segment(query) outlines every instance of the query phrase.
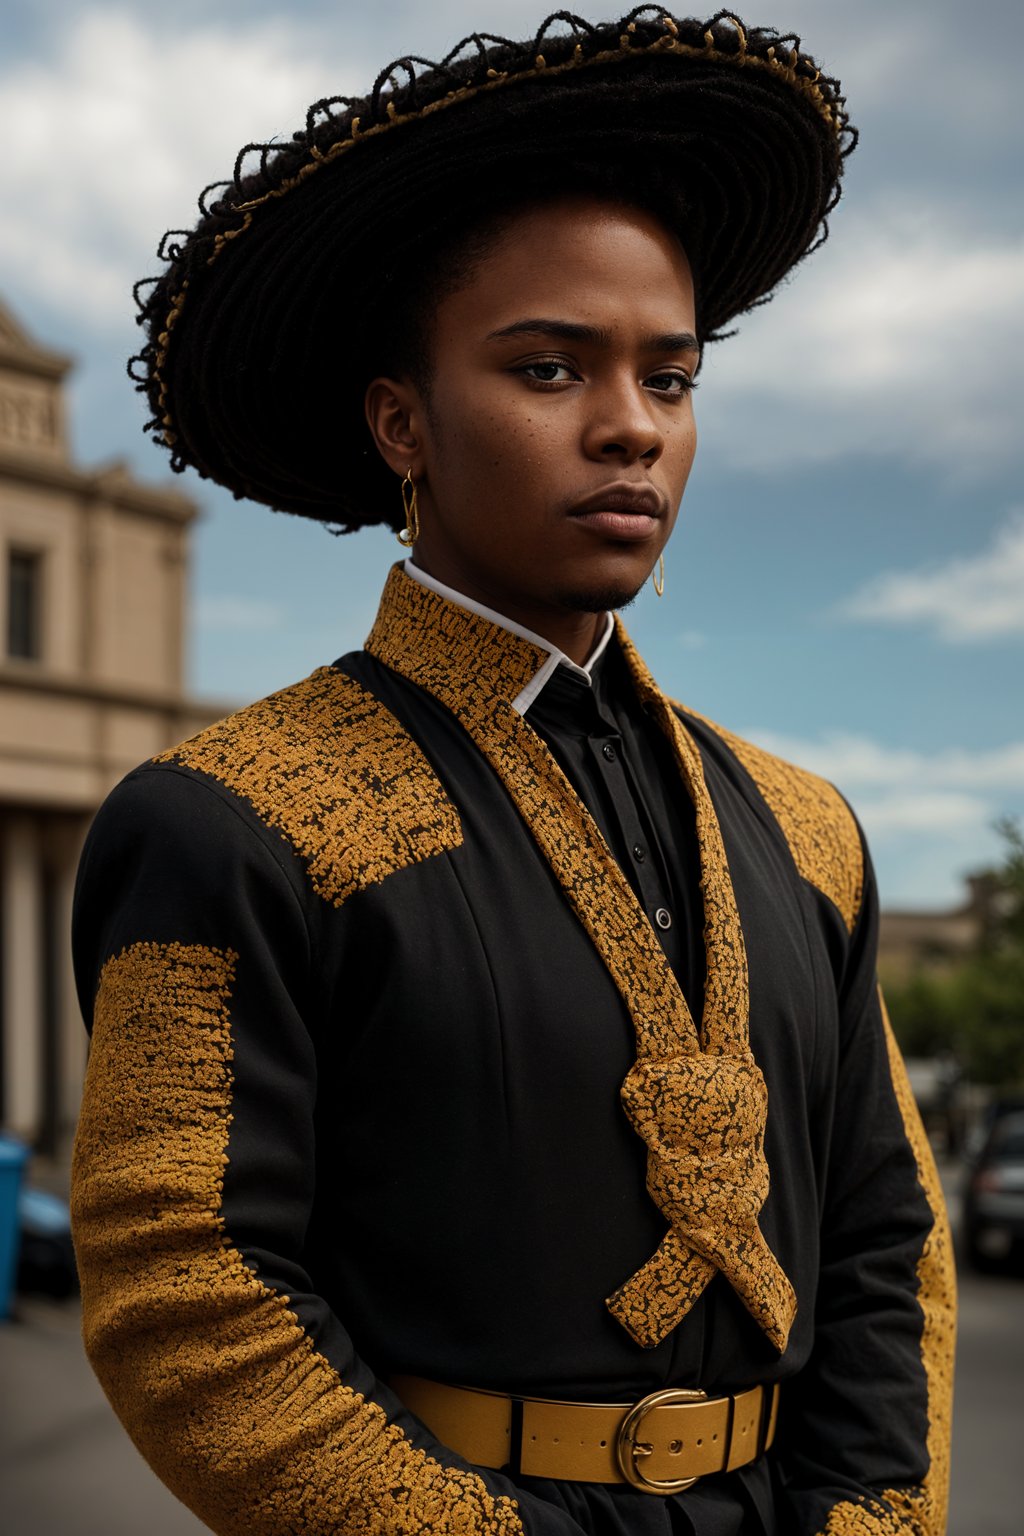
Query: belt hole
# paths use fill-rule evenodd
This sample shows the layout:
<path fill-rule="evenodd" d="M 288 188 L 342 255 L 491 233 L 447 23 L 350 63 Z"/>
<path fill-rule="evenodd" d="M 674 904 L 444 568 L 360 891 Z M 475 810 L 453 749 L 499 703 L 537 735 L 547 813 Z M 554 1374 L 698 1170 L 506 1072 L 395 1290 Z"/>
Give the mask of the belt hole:
<path fill-rule="evenodd" d="M 670 1454 L 677 1455 L 682 1451 L 683 1445 L 682 1440 L 675 1440 L 670 1443 L 668 1447 Z"/>
<path fill-rule="evenodd" d="M 697 1437 L 696 1444 L 699 1448 L 703 1443 L 703 1437 Z"/>
<path fill-rule="evenodd" d="M 608 1445 L 606 1440 L 602 1440 L 600 1441 L 600 1445 L 603 1449 L 604 1448 Z"/>

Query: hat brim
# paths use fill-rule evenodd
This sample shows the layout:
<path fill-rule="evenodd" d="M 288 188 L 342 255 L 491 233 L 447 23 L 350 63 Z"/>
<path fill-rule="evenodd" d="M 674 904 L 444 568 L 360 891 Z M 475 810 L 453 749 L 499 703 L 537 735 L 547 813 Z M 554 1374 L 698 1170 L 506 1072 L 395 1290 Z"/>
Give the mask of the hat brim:
<path fill-rule="evenodd" d="M 361 361 L 367 354 L 366 318 L 378 313 L 405 262 L 485 193 L 492 206 L 495 186 L 525 185 L 553 161 L 622 166 L 639 203 L 651 178 L 678 186 L 688 225 L 678 231 L 695 267 L 701 341 L 713 339 L 737 316 L 764 300 L 822 237 L 852 137 L 839 94 L 805 56 L 719 20 L 690 43 L 697 25 L 657 14 L 657 20 L 592 39 L 589 54 L 571 33 L 533 42 L 529 68 L 485 71 L 479 59 L 462 88 L 442 93 L 414 75 L 405 91 L 382 90 L 317 125 L 289 150 L 267 157 L 255 176 L 240 176 L 184 244 L 171 250 L 172 266 L 145 303 L 151 341 L 138 361 L 155 410 L 153 426 L 171 447 L 175 468 L 190 464 L 235 492 L 275 508 L 347 526 L 396 521 L 393 478 L 377 454 L 363 419 Z M 507 64 L 510 44 L 489 54 Z"/>

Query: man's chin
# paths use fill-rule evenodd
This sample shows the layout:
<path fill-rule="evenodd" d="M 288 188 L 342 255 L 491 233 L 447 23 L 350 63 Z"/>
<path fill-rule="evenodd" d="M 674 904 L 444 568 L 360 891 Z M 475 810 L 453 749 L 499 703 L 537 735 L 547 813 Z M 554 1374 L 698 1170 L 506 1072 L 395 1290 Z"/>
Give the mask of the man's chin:
<path fill-rule="evenodd" d="M 624 610 L 636 599 L 646 582 L 642 582 L 638 585 L 618 583 L 587 589 L 579 589 L 561 594 L 559 600 L 562 606 L 569 611 L 596 614 L 613 610 Z"/>

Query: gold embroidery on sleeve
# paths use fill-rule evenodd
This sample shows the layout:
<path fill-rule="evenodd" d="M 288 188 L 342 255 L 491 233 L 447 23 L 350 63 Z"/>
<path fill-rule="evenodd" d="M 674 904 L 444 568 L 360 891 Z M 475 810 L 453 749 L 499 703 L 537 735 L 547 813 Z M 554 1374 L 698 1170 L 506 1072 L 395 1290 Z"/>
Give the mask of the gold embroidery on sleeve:
<path fill-rule="evenodd" d="M 884 1004 L 881 1000 L 893 1080 L 907 1135 L 915 1155 L 920 1180 L 935 1221 L 918 1264 L 919 1291 L 917 1296 L 923 1312 L 922 1356 L 928 1384 L 928 1446 L 930 1468 L 922 1489 L 927 1515 L 922 1527 L 932 1536 L 938 1536 L 946 1530 L 950 1457 L 954 1357 L 956 1334 L 956 1281 L 951 1232 L 937 1170 Z M 906 1496 L 899 1492 L 890 1492 L 885 1496 L 900 1509 Z"/>
<path fill-rule="evenodd" d="M 220 1536 L 280 1536 L 284 1532 L 333 1532 L 340 1536 L 485 1536 L 513 1536 L 523 1530 L 514 1500 L 492 1496 L 476 1474 L 443 1465 L 413 1445 L 377 1404 L 345 1386 L 281 1297 L 264 1286 L 232 1245 L 220 1211 L 233 1099 L 229 1005 L 237 956 L 201 945 L 134 944 L 105 966 L 97 999 L 93 1042 L 73 1172 L 75 1238 L 81 1272 L 85 1340 L 94 1368 L 130 1435 L 160 1478 Z"/>
<path fill-rule="evenodd" d="M 886 1490 L 878 1498 L 859 1503 L 844 1500 L 831 1509 L 822 1536 L 945 1536 L 947 1522 L 956 1319 L 956 1282 L 952 1240 L 942 1191 L 934 1161 L 882 997 L 879 993 L 893 1083 L 907 1137 L 916 1158 L 919 1179 L 934 1219 L 917 1267 L 918 1299 L 923 1315 L 921 1352 L 927 1387 L 929 1469 L 921 1486 Z"/>
<path fill-rule="evenodd" d="M 420 749 L 385 707 L 350 677 L 331 668 L 320 668 L 308 678 L 217 723 L 155 760 L 180 764 L 206 774 L 249 802 L 263 822 L 280 833 L 307 863 L 312 886 L 324 900 L 338 907 L 356 891 L 380 882 L 390 874 L 462 843 L 458 815 Z"/>

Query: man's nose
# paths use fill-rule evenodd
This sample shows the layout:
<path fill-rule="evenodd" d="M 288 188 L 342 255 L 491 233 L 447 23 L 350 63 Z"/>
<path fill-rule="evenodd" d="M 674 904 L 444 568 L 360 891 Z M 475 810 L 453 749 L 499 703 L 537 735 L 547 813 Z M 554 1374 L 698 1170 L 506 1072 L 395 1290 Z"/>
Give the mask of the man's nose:
<path fill-rule="evenodd" d="M 657 461 L 664 449 L 664 437 L 655 418 L 651 405 L 640 386 L 634 384 L 602 392 L 587 428 L 585 447 L 589 456 L 601 459 L 619 459 L 626 464 L 641 460 L 649 465 Z"/>

